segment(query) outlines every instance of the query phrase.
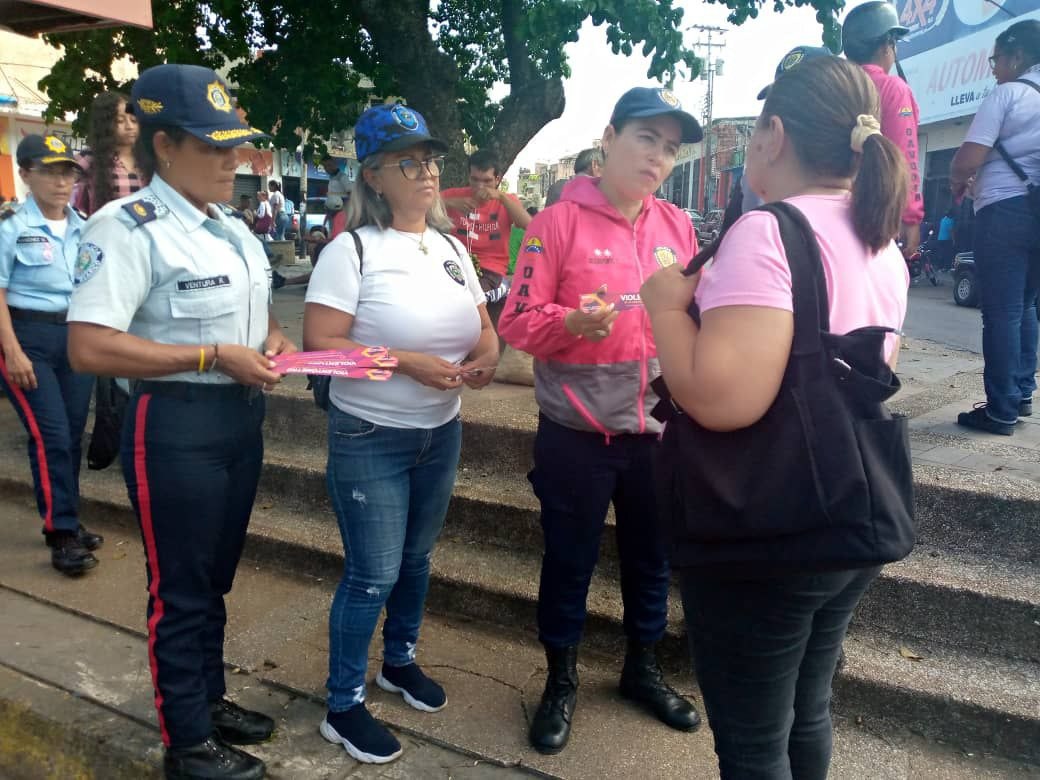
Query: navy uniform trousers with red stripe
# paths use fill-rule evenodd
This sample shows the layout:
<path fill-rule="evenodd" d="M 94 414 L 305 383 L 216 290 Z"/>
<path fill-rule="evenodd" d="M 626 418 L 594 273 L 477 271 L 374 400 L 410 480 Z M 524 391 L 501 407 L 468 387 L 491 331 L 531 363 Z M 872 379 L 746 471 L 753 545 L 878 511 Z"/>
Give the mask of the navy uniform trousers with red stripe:
<path fill-rule="evenodd" d="M 129 495 L 138 518 L 145 549 L 148 586 L 149 657 L 162 738 L 167 747 L 186 747 L 207 739 L 212 731 L 209 704 L 225 694 L 223 648 L 226 617 L 224 597 L 230 591 L 241 554 L 258 483 L 263 457 L 262 425 L 265 406 L 263 396 L 247 397 L 242 386 L 190 386 L 199 393 L 177 396 L 153 388 L 159 382 L 143 384 L 129 404 L 123 432 L 121 459 Z"/>
<path fill-rule="evenodd" d="M 28 433 L 28 453 L 33 477 L 37 503 L 45 534 L 63 531 L 75 532 L 79 526 L 79 478 L 83 437 L 95 377 L 74 372 L 67 358 L 67 325 L 63 324 L 15 319 L 12 324 L 22 350 L 32 363 L 38 386 L 36 390 L 24 390 L 14 385 L 5 360 L 0 355 L 0 381 Z"/>

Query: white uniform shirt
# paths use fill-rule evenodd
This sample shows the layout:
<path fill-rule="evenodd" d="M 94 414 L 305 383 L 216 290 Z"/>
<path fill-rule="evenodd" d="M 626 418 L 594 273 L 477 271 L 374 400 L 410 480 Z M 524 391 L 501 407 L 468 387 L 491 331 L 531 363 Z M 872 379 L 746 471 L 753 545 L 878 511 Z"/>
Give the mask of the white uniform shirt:
<path fill-rule="evenodd" d="M 1025 84 L 1010 82 L 998 86 L 982 101 L 964 141 L 991 147 L 999 140 L 1033 183 L 1040 184 L 1040 92 Z M 979 169 L 974 187 L 974 206 L 976 213 L 986 206 L 1009 198 L 1025 196 L 1027 190 L 1024 184 L 995 149 L 989 153 L 983 166 Z M 1020 77 L 1040 85 L 1040 66 L 1035 66 Z"/>
<path fill-rule="evenodd" d="M 90 218 L 83 233 L 77 260 L 76 286 L 69 307 L 68 320 L 95 323 L 164 344 L 210 346 L 216 343 L 234 343 L 262 350 L 269 330 L 270 268 L 261 244 L 240 220 L 226 216 L 220 208 L 210 204 L 208 218 L 156 175 L 149 186 L 134 194 L 106 205 Z M 164 376 L 162 380 L 224 384 L 234 381 L 218 371 L 200 374 L 192 371 Z"/>
<path fill-rule="evenodd" d="M 473 266 L 460 242 L 429 228 L 422 237 L 429 254 L 421 253 L 416 235 L 366 226 L 356 231 L 363 244 L 363 266 L 360 272 L 353 237 L 344 231 L 325 247 L 309 281 L 305 302 L 321 304 L 356 317 L 348 337 L 359 344 L 432 354 L 454 364 L 465 360 L 479 340 L 481 328 L 477 306 L 486 302 Z M 427 387 L 397 372 L 389 381 L 332 379 L 329 398 L 338 409 L 380 426 L 428 429 L 445 424 L 459 414 L 461 390 L 443 391 Z"/>

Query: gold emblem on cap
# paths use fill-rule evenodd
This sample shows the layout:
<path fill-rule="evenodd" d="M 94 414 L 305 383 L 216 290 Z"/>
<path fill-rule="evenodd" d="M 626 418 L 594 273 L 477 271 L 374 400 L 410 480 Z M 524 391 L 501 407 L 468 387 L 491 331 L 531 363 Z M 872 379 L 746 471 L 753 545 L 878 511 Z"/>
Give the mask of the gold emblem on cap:
<path fill-rule="evenodd" d="M 220 142 L 253 135 L 263 135 L 262 131 L 255 128 L 236 128 L 238 129 L 220 130 L 211 132 L 206 134 L 207 137 L 215 141 Z"/>
<path fill-rule="evenodd" d="M 680 106 L 680 102 L 676 96 L 670 91 L 662 88 L 658 93 L 661 100 L 665 103 L 674 108 L 678 108 Z"/>
<path fill-rule="evenodd" d="M 143 113 L 150 115 L 156 114 L 162 111 L 164 107 L 160 101 L 153 100 L 145 98 L 142 98 L 137 101 L 138 106 Z"/>
<path fill-rule="evenodd" d="M 66 152 L 67 147 L 60 139 L 54 136 L 47 136 L 45 139 L 45 144 L 49 150 L 55 153 L 62 154 Z"/>
<path fill-rule="evenodd" d="M 220 111 L 229 112 L 232 110 L 232 102 L 223 84 L 217 80 L 208 84 L 206 88 L 207 92 L 207 99 L 214 108 Z"/>
<path fill-rule="evenodd" d="M 804 51 L 798 50 L 788 54 L 785 58 L 782 64 L 782 69 L 785 71 L 797 65 L 804 57 Z"/>

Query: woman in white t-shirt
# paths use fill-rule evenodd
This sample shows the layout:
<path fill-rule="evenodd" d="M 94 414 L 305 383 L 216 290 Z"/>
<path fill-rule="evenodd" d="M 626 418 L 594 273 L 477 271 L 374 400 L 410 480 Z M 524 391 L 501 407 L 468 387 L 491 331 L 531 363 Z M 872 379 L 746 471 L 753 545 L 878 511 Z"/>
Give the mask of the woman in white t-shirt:
<path fill-rule="evenodd" d="M 400 755 L 402 746 L 364 707 L 368 646 L 384 604 L 387 614 L 383 629 L 384 661 L 376 683 L 385 690 L 402 693 L 407 704 L 430 713 L 446 705 L 445 691 L 420 670 L 414 659 L 429 577 L 430 553 L 441 529 L 453 488 L 461 444 L 460 396 L 463 385 L 479 389 L 491 380 L 498 357 L 498 343 L 475 271 L 462 245 L 442 231 L 452 229 L 439 198 L 439 180 L 446 144 L 430 136 L 422 116 L 402 105 L 379 105 L 364 112 L 355 126 L 355 144 L 362 171 L 347 212 L 348 229 L 327 245 L 309 283 L 304 320 L 304 345 L 309 350 L 387 346 L 399 363 L 393 377 L 386 382 L 331 380 L 327 480 L 344 544 L 346 564 L 330 613 L 330 663 L 328 713 L 320 732 L 359 761 L 384 764 Z M 363 249 L 359 258 L 352 231 Z"/>
<path fill-rule="evenodd" d="M 1038 329 L 1036 302 L 1040 286 L 1040 220 L 1027 201 L 1027 186 L 998 151 L 998 143 L 1034 185 L 1040 186 L 1040 20 L 1026 20 L 1011 25 L 997 37 L 990 63 L 998 85 L 981 104 L 964 141 L 951 164 L 950 186 L 955 198 L 965 196 L 974 177 L 973 193 L 976 218 L 974 254 L 983 324 L 984 381 L 986 402 L 958 415 L 959 425 L 1002 435 L 1012 435 L 1019 417 L 1031 415 L 1037 365 Z"/>

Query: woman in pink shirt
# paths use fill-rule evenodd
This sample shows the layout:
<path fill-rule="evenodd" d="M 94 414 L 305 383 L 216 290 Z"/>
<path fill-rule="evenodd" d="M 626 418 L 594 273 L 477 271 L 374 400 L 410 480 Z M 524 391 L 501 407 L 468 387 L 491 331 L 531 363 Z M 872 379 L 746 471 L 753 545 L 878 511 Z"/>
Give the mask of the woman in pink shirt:
<path fill-rule="evenodd" d="M 824 780 L 831 754 L 830 686 L 852 611 L 880 568 L 820 571 L 786 561 L 812 560 L 831 536 L 802 534 L 780 527 L 723 540 L 690 528 L 673 526 L 672 566 L 679 572 L 690 643 L 723 778 Z M 904 261 L 893 240 L 899 231 L 909 175 L 901 151 L 880 133 L 878 93 L 861 69 L 836 57 L 818 57 L 784 73 L 772 87 L 748 147 L 746 173 L 752 189 L 767 202 L 783 200 L 800 210 L 812 225 L 821 250 L 832 332 L 842 334 L 867 325 L 900 329 L 906 310 L 908 278 Z M 766 211 L 751 211 L 736 221 L 721 241 L 711 268 L 686 278 L 678 267 L 662 269 L 642 287 L 641 296 L 650 315 L 661 368 L 674 401 L 700 426 L 721 433 L 745 428 L 759 421 L 776 399 L 790 357 L 794 327 L 791 275 L 775 217 Z M 888 363 L 895 364 L 899 340 L 893 334 L 885 347 Z M 699 327 L 686 312 L 694 299 L 701 310 Z M 763 547 L 774 550 L 765 568 L 761 561 Z"/>

